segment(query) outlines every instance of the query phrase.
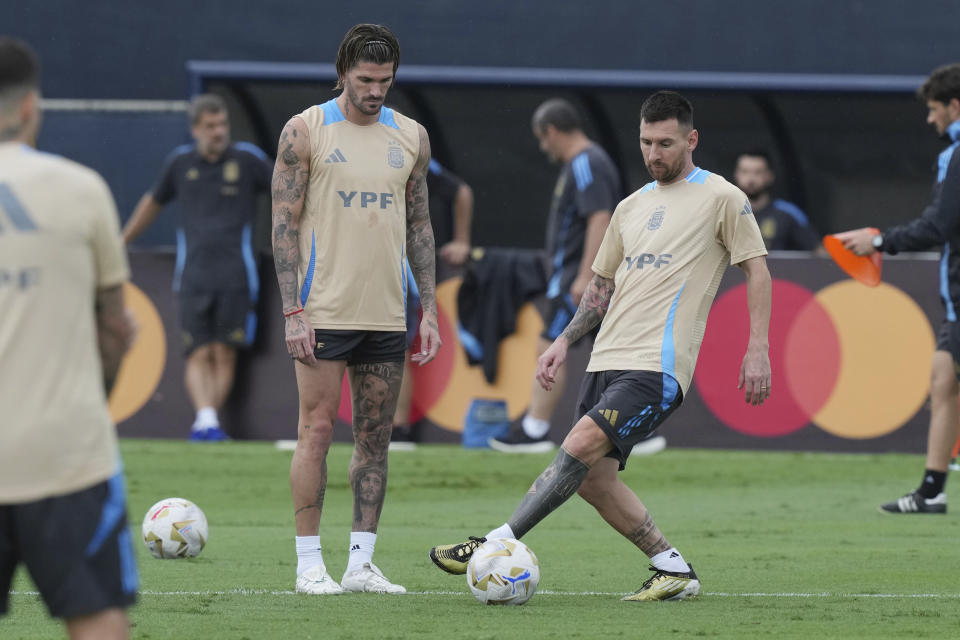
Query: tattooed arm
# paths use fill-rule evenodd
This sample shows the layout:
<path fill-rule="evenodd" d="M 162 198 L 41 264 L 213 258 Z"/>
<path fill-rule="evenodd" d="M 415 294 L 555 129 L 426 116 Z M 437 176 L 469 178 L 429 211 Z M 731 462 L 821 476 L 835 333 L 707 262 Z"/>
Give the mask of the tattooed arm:
<path fill-rule="evenodd" d="M 421 352 L 412 356 L 413 361 L 418 362 L 421 366 L 433 360 L 441 344 L 438 326 L 436 300 L 435 244 L 429 214 L 426 178 L 431 152 L 428 135 L 422 126 L 418 124 L 419 138 L 419 153 L 417 161 L 408 179 L 406 187 L 406 208 L 407 222 L 406 249 L 409 262 L 419 290 L 423 312 L 423 316 L 420 327 Z"/>
<path fill-rule="evenodd" d="M 285 315 L 294 312 L 285 320 L 285 337 L 288 353 L 306 364 L 314 361 L 315 335 L 303 313 L 296 313 L 301 307 L 298 297 L 298 266 L 300 261 L 299 238 L 300 223 L 310 171 L 310 150 L 309 133 L 305 123 L 301 118 L 295 116 L 288 121 L 281 132 L 272 182 L 272 240 L 275 266 Z"/>
<path fill-rule="evenodd" d="M 536 374 L 536 379 L 544 389 L 550 390 L 555 380 L 555 374 L 565 360 L 569 345 L 576 342 L 600 323 L 607 311 L 615 289 L 614 281 L 595 274 L 583 294 L 576 313 L 564 330 L 538 360 Z"/>

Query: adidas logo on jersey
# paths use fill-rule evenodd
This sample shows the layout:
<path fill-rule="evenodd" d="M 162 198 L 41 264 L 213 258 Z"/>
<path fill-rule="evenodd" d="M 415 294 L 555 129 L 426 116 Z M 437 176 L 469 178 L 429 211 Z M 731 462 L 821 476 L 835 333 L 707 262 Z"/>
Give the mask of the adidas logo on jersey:
<path fill-rule="evenodd" d="M 346 163 L 347 160 L 340 150 L 336 148 L 325 161 L 325 163 Z"/>

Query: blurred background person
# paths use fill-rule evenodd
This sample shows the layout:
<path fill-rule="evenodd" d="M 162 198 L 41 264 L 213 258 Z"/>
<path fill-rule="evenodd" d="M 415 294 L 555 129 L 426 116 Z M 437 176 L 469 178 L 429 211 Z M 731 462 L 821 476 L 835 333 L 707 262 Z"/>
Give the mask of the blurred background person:
<path fill-rule="evenodd" d="M 770 155 L 762 150 L 750 150 L 742 153 L 737 157 L 734 178 L 735 183 L 748 197 L 768 250 L 795 250 L 814 251 L 820 246 L 820 237 L 809 221 L 805 213 L 796 205 L 785 200 L 773 198 L 770 191 L 775 181 L 775 175 Z"/>
<path fill-rule="evenodd" d="M 584 133 L 580 115 L 571 103 L 561 98 L 552 98 L 539 105 L 532 117 L 532 129 L 542 151 L 552 163 L 560 164 L 561 168 L 553 193 L 546 238 L 546 248 L 550 266 L 547 293 L 547 310 L 544 317 L 545 328 L 537 343 L 538 358 L 560 334 L 576 312 L 582 296 L 593 275 L 591 268 L 614 210 L 623 194 L 618 171 L 608 154 Z M 547 452 L 555 447 L 548 437 L 551 417 L 565 388 L 565 367 L 559 367 L 555 387 L 549 391 L 532 381 L 530 406 L 518 429 L 501 438 L 490 438 L 489 445 L 499 451 L 517 453 Z M 587 335 L 592 342 L 594 331 Z"/>
<path fill-rule="evenodd" d="M 178 295 L 183 348 L 186 354 L 185 385 L 196 414 L 189 439 L 193 441 L 220 441 L 229 439 L 220 424 L 218 415 L 234 382 L 238 350 L 251 345 L 256 329 L 255 305 L 259 291 L 259 281 L 252 243 L 252 231 L 258 195 L 269 190 L 273 169 L 266 154 L 251 143 L 231 142 L 229 118 L 225 101 L 215 94 L 200 94 L 190 102 L 189 119 L 194 144 L 178 146 L 168 158 L 154 187 L 141 198 L 122 233 L 127 245 L 147 229 L 167 203 L 177 198 L 183 210 L 177 232 L 177 257 L 174 288 Z"/>
<path fill-rule="evenodd" d="M 474 202 L 473 190 L 465 181 L 432 158 L 428 166 L 427 181 L 430 217 L 437 249 L 437 282 L 443 281 L 445 275 L 460 267 L 466 262 L 471 246 L 471 230 Z M 414 392 L 413 371 L 410 351 L 417 337 L 420 318 L 420 299 L 415 279 L 407 264 L 407 351 L 390 444 L 393 449 L 413 448 L 415 442 L 419 441 L 419 432 L 411 417 Z"/>

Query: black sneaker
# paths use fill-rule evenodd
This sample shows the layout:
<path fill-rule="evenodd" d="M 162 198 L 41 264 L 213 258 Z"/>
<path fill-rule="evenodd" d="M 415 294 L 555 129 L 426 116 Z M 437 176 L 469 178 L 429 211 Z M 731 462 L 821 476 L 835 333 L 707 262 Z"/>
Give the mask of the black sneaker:
<path fill-rule="evenodd" d="M 528 436 L 521 428 L 511 432 L 506 436 L 498 438 L 489 438 L 488 443 L 491 448 L 498 451 L 508 453 L 542 453 L 552 451 L 555 447 L 554 443 L 546 436 L 539 439 L 535 439 Z"/>
<path fill-rule="evenodd" d="M 413 429 L 409 426 L 393 426 L 389 447 L 390 451 L 403 450 L 412 450 L 416 448 L 416 438 Z"/>
<path fill-rule="evenodd" d="M 938 494 L 935 498 L 929 499 L 923 497 L 917 490 L 894 501 L 880 505 L 879 509 L 883 513 L 895 514 L 910 513 L 945 514 L 947 510 L 947 501 L 946 494 L 942 492 Z"/>

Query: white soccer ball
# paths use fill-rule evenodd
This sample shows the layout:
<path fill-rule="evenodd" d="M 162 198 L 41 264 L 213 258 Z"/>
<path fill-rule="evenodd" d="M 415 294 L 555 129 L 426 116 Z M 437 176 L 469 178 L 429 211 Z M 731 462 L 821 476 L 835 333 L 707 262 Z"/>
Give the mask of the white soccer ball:
<path fill-rule="evenodd" d="M 146 513 L 142 526 L 143 541 L 150 552 L 155 558 L 171 559 L 197 556 L 203 549 L 208 538 L 208 525 L 205 515 L 200 508 L 189 500 L 174 497 L 162 500 L 153 505 Z"/>
<path fill-rule="evenodd" d="M 538 585 L 540 577 L 539 563 L 533 552 L 524 544 L 518 540 L 505 538 L 488 540 L 474 552 L 468 564 L 466 578 L 469 589 L 479 601 L 486 604 L 515 605 L 522 605 L 532 597 Z"/>

